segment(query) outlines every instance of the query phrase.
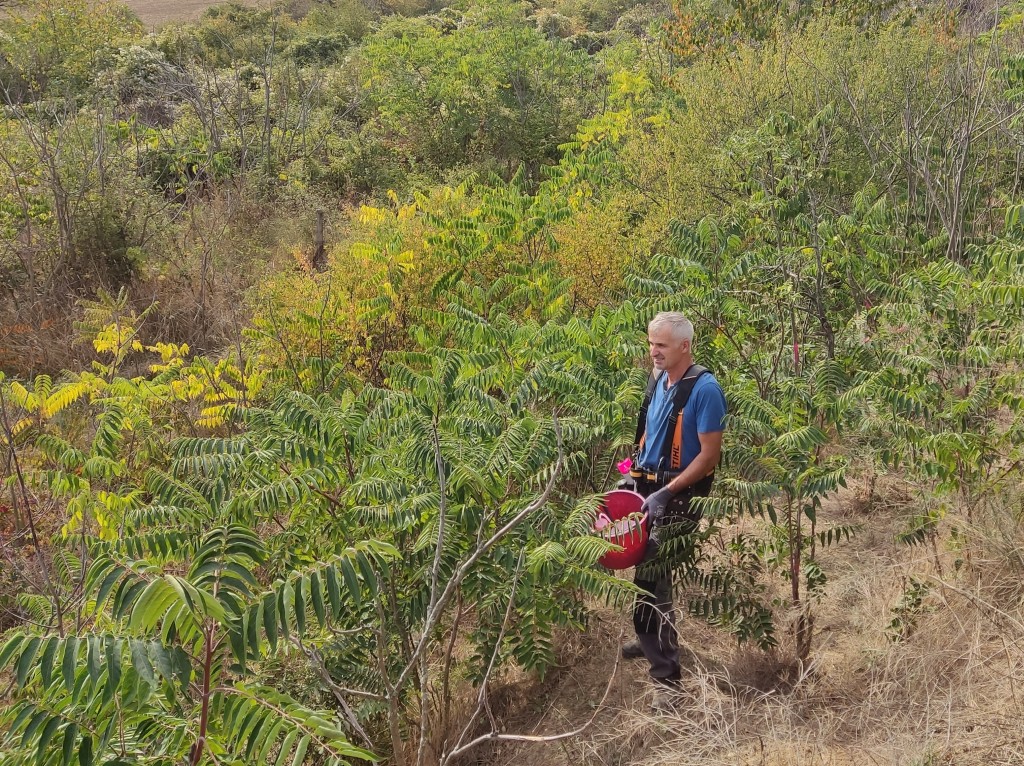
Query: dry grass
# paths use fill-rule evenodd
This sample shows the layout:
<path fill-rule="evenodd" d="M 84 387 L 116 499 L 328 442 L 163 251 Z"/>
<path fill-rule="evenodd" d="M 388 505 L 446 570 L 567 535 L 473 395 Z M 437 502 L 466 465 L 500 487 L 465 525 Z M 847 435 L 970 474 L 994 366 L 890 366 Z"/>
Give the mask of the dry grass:
<path fill-rule="evenodd" d="M 693 649 L 680 703 L 672 716 L 648 713 L 650 689 L 640 664 L 625 666 L 609 707 L 585 735 L 557 744 L 532 745 L 490 754 L 478 763 L 566 766 L 570 764 L 669 766 L 868 766 L 991 766 L 1024 764 L 1024 533 L 1018 501 L 1000 501 L 958 549 L 940 548 L 938 558 L 927 548 L 898 547 L 891 541 L 903 522 L 899 513 L 883 513 L 907 502 L 882 503 L 870 519 L 860 514 L 852 492 L 828 509 L 834 520 L 849 524 L 857 515 L 867 531 L 852 543 L 827 553 L 823 564 L 832 576 L 827 597 L 818 609 L 815 660 L 809 667 L 795 667 L 782 657 L 736 648 L 723 636 L 690 618 L 681 625 L 684 641 Z M 565 670 L 559 685 L 544 703 L 534 700 L 534 720 L 525 712 L 511 724 L 544 734 L 569 729 L 587 716 L 606 679 L 612 645 L 626 617 L 608 612 L 599 615 L 590 637 L 592 651 L 582 653 L 580 663 Z M 903 640 L 893 642 L 885 631 L 911 575 L 930 587 Z M 970 548 L 969 564 L 953 566 Z"/>

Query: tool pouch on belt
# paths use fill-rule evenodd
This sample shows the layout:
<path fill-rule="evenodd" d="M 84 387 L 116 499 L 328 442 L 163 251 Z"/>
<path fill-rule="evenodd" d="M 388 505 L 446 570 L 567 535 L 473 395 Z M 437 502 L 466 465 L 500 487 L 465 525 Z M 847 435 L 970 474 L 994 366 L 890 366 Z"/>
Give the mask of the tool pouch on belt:
<path fill-rule="evenodd" d="M 696 508 L 692 507 L 691 498 L 707 496 L 710 492 L 714 476 L 712 474 L 673 496 L 666 505 L 664 516 L 661 520 L 659 526 L 681 524 L 680 532 L 687 533 L 696 528 L 701 520 L 702 512 Z"/>

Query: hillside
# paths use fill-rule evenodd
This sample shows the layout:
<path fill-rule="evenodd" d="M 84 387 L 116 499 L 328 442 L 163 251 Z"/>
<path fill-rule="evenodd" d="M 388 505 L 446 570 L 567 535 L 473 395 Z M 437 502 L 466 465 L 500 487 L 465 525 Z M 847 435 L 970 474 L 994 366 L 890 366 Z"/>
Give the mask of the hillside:
<path fill-rule="evenodd" d="M 827 4 L 635 0 L 333 0 L 210 7 L 55 0 L 25 0 L 0 16 L 0 696 L 0 764 L 115 766 L 574 764 L 1007 766 L 1024 762 L 1024 203 L 1024 7 L 845 1 Z M 690 351 L 722 387 L 708 379 L 658 463 L 690 488 L 715 468 L 712 495 L 691 500 L 703 520 L 691 535 L 669 526 L 644 581 L 672 571 L 684 661 L 678 695 L 656 695 L 644 662 L 618 660 L 639 591 L 631 574 L 600 565 L 614 545 L 594 529 L 602 501 L 629 460 L 643 459 L 635 429 L 652 366 L 686 372 Z"/>

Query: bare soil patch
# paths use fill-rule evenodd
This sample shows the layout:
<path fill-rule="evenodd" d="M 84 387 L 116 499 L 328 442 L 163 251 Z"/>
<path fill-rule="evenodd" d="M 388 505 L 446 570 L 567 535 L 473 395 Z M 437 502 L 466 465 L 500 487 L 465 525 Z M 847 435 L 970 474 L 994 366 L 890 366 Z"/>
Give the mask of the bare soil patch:
<path fill-rule="evenodd" d="M 222 3 L 209 0 L 126 0 L 126 4 L 134 11 L 147 26 L 156 27 L 173 21 L 185 21 L 198 19 L 205 9 Z M 257 5 L 257 0 L 235 0 L 246 5 Z"/>

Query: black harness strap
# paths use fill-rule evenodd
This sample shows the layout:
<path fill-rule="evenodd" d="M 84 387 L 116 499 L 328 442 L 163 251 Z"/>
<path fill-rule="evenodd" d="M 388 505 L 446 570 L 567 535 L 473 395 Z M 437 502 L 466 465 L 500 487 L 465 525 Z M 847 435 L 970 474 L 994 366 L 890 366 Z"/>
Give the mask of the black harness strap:
<path fill-rule="evenodd" d="M 634 443 L 634 448 L 638 449 L 645 434 L 647 414 L 656 388 L 664 372 L 656 375 L 652 372 L 648 384 L 639 412 L 637 427 Z"/>
<path fill-rule="evenodd" d="M 673 464 L 673 446 L 681 456 L 682 444 L 674 445 L 674 436 L 677 423 L 699 378 L 710 371 L 706 367 L 694 364 L 689 367 L 673 392 L 673 404 L 667 425 L 666 438 L 663 449 L 662 464 L 674 470 L 678 470 L 682 466 Z"/>

